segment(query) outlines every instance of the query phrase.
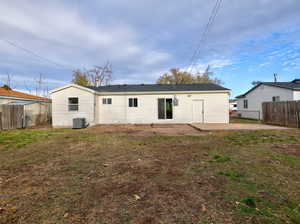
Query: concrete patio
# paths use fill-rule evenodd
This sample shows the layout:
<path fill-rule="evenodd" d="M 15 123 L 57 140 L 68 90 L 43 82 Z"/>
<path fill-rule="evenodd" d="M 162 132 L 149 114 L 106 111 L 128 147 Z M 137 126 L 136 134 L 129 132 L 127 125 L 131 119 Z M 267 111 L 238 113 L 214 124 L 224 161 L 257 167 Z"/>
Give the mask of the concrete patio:
<path fill-rule="evenodd" d="M 289 128 L 278 126 L 269 125 L 261 124 L 256 124 L 236 123 L 231 123 L 227 124 L 213 123 L 200 124 L 196 123 L 198 124 L 191 124 L 193 127 L 203 131 L 212 131 L 231 130 L 278 130 L 283 129 L 281 130 L 288 129 L 290 129 Z"/>

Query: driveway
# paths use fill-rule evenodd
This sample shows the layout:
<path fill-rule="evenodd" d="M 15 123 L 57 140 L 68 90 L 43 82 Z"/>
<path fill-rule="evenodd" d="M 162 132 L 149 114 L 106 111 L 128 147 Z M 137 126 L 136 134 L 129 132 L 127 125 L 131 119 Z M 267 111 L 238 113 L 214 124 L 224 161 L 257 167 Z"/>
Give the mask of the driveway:
<path fill-rule="evenodd" d="M 272 130 L 289 129 L 289 128 L 277 126 L 261 124 L 257 124 L 239 123 L 231 123 L 227 124 L 215 123 L 210 123 L 208 124 L 192 124 L 192 126 L 200 130 L 205 131 L 211 131 L 230 130 Z"/>

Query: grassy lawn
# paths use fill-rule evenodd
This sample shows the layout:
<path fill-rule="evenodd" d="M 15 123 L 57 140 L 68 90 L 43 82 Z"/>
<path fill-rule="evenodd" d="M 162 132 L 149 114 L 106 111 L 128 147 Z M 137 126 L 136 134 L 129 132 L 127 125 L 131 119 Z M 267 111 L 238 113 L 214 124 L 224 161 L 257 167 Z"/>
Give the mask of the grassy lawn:
<path fill-rule="evenodd" d="M 262 122 L 258 120 L 252 119 L 242 118 L 234 117 L 230 117 L 230 123 L 238 123 L 253 124 L 262 124 Z"/>
<path fill-rule="evenodd" d="M 95 127 L 85 130 L 20 130 L 0 133 L 0 224 L 15 223 L 90 223 L 94 224 L 115 223 L 258 223 L 300 223 L 300 132 L 295 130 L 226 132 L 219 132 L 204 136 L 191 137 L 187 136 L 174 137 L 164 136 L 135 136 L 110 132 L 106 132 L 106 127 Z"/>

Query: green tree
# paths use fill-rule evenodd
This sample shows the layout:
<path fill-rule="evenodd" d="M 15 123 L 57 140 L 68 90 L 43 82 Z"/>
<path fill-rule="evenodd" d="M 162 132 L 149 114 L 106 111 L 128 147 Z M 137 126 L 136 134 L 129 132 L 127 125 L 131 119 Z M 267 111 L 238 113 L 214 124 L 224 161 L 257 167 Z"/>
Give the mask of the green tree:
<path fill-rule="evenodd" d="M 3 88 L 7 90 L 12 90 L 12 89 L 9 85 L 5 84 L 0 88 Z"/>
<path fill-rule="evenodd" d="M 87 72 L 79 70 L 81 69 L 76 69 L 78 70 L 73 71 L 73 76 L 72 83 L 83 86 L 87 86 L 89 85 L 89 81 L 87 73 Z"/>
<path fill-rule="evenodd" d="M 174 84 L 189 83 L 193 83 L 194 79 L 194 77 L 190 74 L 186 72 L 180 70 L 176 68 L 172 68 L 174 69 L 170 69 L 169 73 L 166 73 L 161 76 L 157 81 L 158 84 Z"/>
<path fill-rule="evenodd" d="M 181 71 L 180 69 L 176 68 L 170 69 L 170 71 L 169 72 L 162 75 L 161 75 L 157 81 L 158 84 L 182 84 L 201 83 L 210 83 L 221 84 L 222 82 L 221 80 L 212 77 L 214 72 L 210 71 L 210 67 L 208 66 L 204 72 L 202 73 L 199 72 L 195 74 L 190 73 L 185 71 Z"/>

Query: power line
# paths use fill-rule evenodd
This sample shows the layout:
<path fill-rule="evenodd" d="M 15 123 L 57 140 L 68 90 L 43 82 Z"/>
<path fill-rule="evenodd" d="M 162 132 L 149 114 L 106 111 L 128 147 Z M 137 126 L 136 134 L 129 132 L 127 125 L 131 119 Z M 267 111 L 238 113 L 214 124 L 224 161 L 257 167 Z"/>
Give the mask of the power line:
<path fill-rule="evenodd" d="M 190 64 L 189 65 L 185 71 L 187 72 L 192 70 L 195 65 L 197 61 L 197 58 L 199 58 L 201 52 L 201 48 L 206 39 L 211 28 L 214 22 L 220 8 L 222 1 L 223 0 L 216 0 L 216 2 L 213 8 L 208 21 L 203 32 L 198 45 L 192 56 L 190 60 Z"/>
<path fill-rule="evenodd" d="M 196 64 L 197 60 L 200 56 L 202 44 L 205 42 L 209 32 L 215 20 L 217 14 L 220 7 L 221 1 L 223 0 L 217 0 L 215 5 L 212 11 L 207 24 L 205 28 L 201 38 L 199 44 L 194 53 L 193 58 L 191 62 L 190 68 L 191 72 L 193 68 Z"/>
<path fill-rule="evenodd" d="M 48 62 L 49 63 L 55 64 L 57 66 L 62 67 L 73 70 L 73 69 L 70 68 L 65 65 L 61 64 L 58 63 L 45 57 L 38 54 L 17 44 L 11 41 L 3 39 L 0 39 L 1 40 L 4 42 L 5 42 L 10 45 L 21 50 L 38 58 Z"/>
<path fill-rule="evenodd" d="M 203 32 L 200 40 L 198 46 L 194 52 L 193 56 L 192 56 L 190 65 L 187 69 L 187 71 L 192 70 L 196 62 L 196 58 L 199 56 L 202 45 L 206 39 L 208 33 L 214 21 L 217 14 L 218 10 L 220 6 L 221 0 L 217 0 L 214 6 L 208 21 Z"/>

